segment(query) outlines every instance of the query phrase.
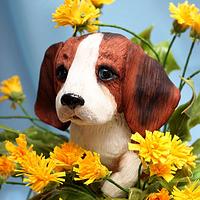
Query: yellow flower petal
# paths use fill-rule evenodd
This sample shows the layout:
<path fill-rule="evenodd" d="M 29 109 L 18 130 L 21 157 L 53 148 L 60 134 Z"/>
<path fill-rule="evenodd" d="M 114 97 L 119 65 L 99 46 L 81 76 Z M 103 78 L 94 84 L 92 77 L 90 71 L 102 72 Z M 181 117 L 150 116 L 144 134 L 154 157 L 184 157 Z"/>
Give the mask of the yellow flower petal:
<path fill-rule="evenodd" d="M 182 25 L 186 27 L 191 26 L 193 22 L 193 15 L 196 15 L 199 11 L 199 9 L 193 4 L 189 4 L 188 1 L 183 2 L 185 3 L 178 3 L 178 5 L 177 7 L 172 3 L 169 4 L 169 9 L 171 13 L 171 17 L 175 19 L 178 23 L 178 24 Z"/>
<path fill-rule="evenodd" d="M 13 76 L 8 79 L 1 82 L 0 88 L 0 92 L 8 96 L 8 98 L 11 94 L 11 93 L 15 92 L 16 93 L 23 93 L 23 92 L 19 76 L 15 76 L 17 75 Z"/>
<path fill-rule="evenodd" d="M 168 191 L 164 188 L 162 188 L 162 190 L 157 193 L 153 193 L 148 196 L 147 200 L 170 200 L 170 196 Z"/>
<path fill-rule="evenodd" d="M 155 164 L 159 162 L 166 162 L 167 158 L 167 156 L 169 153 L 170 149 L 170 145 L 171 137 L 169 133 L 166 133 L 166 136 L 165 134 L 158 131 L 154 131 L 153 133 L 149 131 L 146 131 L 146 137 L 145 139 L 138 133 L 133 134 L 131 138 L 133 141 L 139 143 L 137 144 L 129 144 L 129 150 L 139 151 L 139 156 L 145 160 L 147 162 L 151 162 L 152 160 L 153 164 Z"/>
<path fill-rule="evenodd" d="M 195 37 L 200 38 L 200 14 L 199 13 L 195 15 L 193 15 L 193 22 L 191 28 L 192 26 L 192 33 L 194 36 Z"/>
<path fill-rule="evenodd" d="M 168 182 L 172 180 L 174 176 L 175 175 L 172 175 L 176 173 L 176 169 L 175 167 L 170 164 L 172 163 L 161 164 L 163 163 L 158 163 L 156 164 L 150 164 L 150 176 L 156 175 L 162 177 Z"/>
<path fill-rule="evenodd" d="M 65 0 L 64 4 L 60 5 L 52 15 L 52 21 L 57 23 L 56 27 L 63 26 L 68 26 L 70 25 L 76 29 L 80 31 L 86 30 L 90 32 L 93 32 L 98 30 L 98 28 L 95 24 L 99 22 L 95 20 L 100 17 L 100 9 L 96 8 L 92 3 L 90 0 Z"/>
<path fill-rule="evenodd" d="M 172 193 L 173 197 L 174 200 L 200 200 L 200 188 L 199 183 L 197 180 L 196 182 L 189 184 L 191 185 L 185 186 L 185 188 L 181 190 L 176 187 L 174 187 L 174 189 Z"/>
<path fill-rule="evenodd" d="M 68 170 L 72 170 L 73 167 L 76 162 L 83 156 L 84 152 L 84 150 L 82 148 L 71 142 L 69 143 L 65 143 L 61 145 L 61 147 L 56 146 L 53 153 L 50 153 L 50 157 L 56 161 L 64 165 L 62 166 L 57 168 L 58 171 Z"/>
<path fill-rule="evenodd" d="M 96 180 L 103 178 L 109 174 L 109 172 L 107 168 L 101 164 L 100 159 L 100 155 L 94 152 L 95 153 L 89 152 L 91 151 L 87 151 L 85 152 L 85 156 L 84 158 L 80 158 L 77 162 L 77 167 L 75 167 L 74 166 L 73 171 L 77 173 L 77 177 L 74 178 L 74 180 L 87 180 L 83 183 L 87 185 L 90 184 Z"/>
<path fill-rule="evenodd" d="M 0 102 L 2 102 L 8 99 L 9 97 L 5 95 L 4 96 L 0 96 Z"/>
<path fill-rule="evenodd" d="M 15 164 L 6 156 L 0 156 L 0 176 L 5 177 L 3 178 L 8 178 L 13 173 L 15 169 Z"/>
<path fill-rule="evenodd" d="M 177 169 L 181 169 L 185 167 L 189 170 L 196 165 L 195 163 L 196 157 L 192 153 L 192 147 L 189 147 L 187 143 L 181 141 L 179 137 L 175 135 L 173 139 L 169 132 L 165 133 L 165 134 L 161 132 L 157 131 L 151 132 L 146 130 L 146 137 L 144 138 L 138 133 L 132 134 L 131 138 L 135 143 L 129 143 L 128 146 L 129 150 L 137 151 L 142 161 L 143 167 L 147 170 L 149 165 L 150 176 L 156 175 L 164 178 L 168 182 L 172 180 Z"/>
<path fill-rule="evenodd" d="M 25 176 L 24 180 L 23 181 L 28 183 L 28 187 L 29 185 L 33 191 L 40 193 L 43 189 L 45 187 L 51 182 L 55 182 L 60 183 L 64 182 L 66 180 L 62 177 L 65 177 L 65 172 L 54 172 L 54 169 L 58 166 L 56 162 L 54 160 L 46 158 L 42 155 L 37 155 L 35 151 L 31 151 L 33 152 L 28 152 L 23 158 L 20 163 L 22 169 L 17 171 L 19 172 Z"/>
<path fill-rule="evenodd" d="M 26 136 L 23 134 L 19 134 L 19 136 L 20 137 L 16 138 L 16 141 L 17 145 L 14 145 L 12 142 L 8 141 L 5 142 L 5 147 L 7 151 L 11 154 L 10 159 L 12 159 L 13 162 L 19 162 L 19 164 L 22 158 L 23 160 L 24 154 L 25 156 L 28 152 L 32 151 L 32 147 L 31 145 L 28 149 L 27 146 Z"/>

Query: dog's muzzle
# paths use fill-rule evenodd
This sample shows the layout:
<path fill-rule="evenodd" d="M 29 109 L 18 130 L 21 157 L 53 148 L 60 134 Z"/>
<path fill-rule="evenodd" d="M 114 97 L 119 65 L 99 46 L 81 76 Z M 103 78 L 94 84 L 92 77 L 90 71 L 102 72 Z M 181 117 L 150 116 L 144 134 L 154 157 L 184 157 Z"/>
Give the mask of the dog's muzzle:
<path fill-rule="evenodd" d="M 61 103 L 63 106 L 67 106 L 71 109 L 74 109 L 78 106 L 83 106 L 85 102 L 83 98 L 81 96 L 71 93 L 66 93 L 68 94 L 64 94 L 61 98 Z"/>

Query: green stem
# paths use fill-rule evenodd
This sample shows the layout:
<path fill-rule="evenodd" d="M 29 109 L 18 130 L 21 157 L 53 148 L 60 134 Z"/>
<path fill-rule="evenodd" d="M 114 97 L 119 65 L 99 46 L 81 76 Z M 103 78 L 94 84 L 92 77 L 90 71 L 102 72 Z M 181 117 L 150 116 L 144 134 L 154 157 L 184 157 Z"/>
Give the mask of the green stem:
<path fill-rule="evenodd" d="M 118 29 L 125 31 L 130 34 L 142 41 L 143 43 L 149 47 L 156 57 L 159 62 L 160 60 L 159 55 L 157 53 L 149 42 L 135 33 L 127 29 L 117 25 L 105 24 L 95 24 L 95 25 L 103 27 L 117 28 Z"/>
<path fill-rule="evenodd" d="M 121 186 L 115 182 L 111 179 L 110 178 L 106 178 L 106 180 L 113 184 L 124 192 L 127 193 L 129 193 L 129 190 L 126 189 Z"/>
<path fill-rule="evenodd" d="M 0 116 L 0 119 L 30 119 L 36 121 L 41 121 L 39 119 L 31 117 L 32 116 Z"/>
<path fill-rule="evenodd" d="M 30 188 L 29 191 L 27 195 L 26 200 L 29 200 L 32 193 L 32 190 Z"/>
<path fill-rule="evenodd" d="M 139 166 L 138 171 L 138 185 L 137 183 L 139 190 L 141 188 L 141 184 L 140 177 L 142 166 L 142 162 Z"/>
<path fill-rule="evenodd" d="M 180 76 L 184 78 L 186 73 L 189 61 L 194 47 L 196 41 L 196 37 L 195 40 L 194 38 L 190 48 L 186 61 L 183 71 L 182 76 Z M 180 92 L 181 91 L 183 87 L 182 86 L 182 82 L 183 84 L 182 78 L 179 85 Z"/>
<path fill-rule="evenodd" d="M 33 124 L 34 125 L 43 130 L 47 132 L 48 132 L 48 130 L 34 122 L 34 120 L 33 119 L 29 119 Z M 20 104 L 18 104 L 24 114 L 28 117 L 29 115 L 25 108 L 21 105 L 23 104 L 18 103 Z"/>
<path fill-rule="evenodd" d="M 187 79 L 191 79 L 192 78 L 198 74 L 200 73 L 200 70 L 198 70 L 192 74 L 188 77 L 187 78 Z M 183 82 L 181 86 L 182 89 L 185 84 L 185 82 Z"/>
<path fill-rule="evenodd" d="M 163 128 L 163 132 L 164 134 L 167 130 L 167 128 L 168 124 L 166 123 Z"/>
<path fill-rule="evenodd" d="M 145 179 L 142 189 L 142 191 L 144 191 L 148 182 L 148 178 L 146 181 Z"/>
<path fill-rule="evenodd" d="M 164 59 L 163 64 L 163 68 L 165 69 L 166 64 L 169 53 L 174 42 L 177 36 L 177 34 L 175 34 L 172 39 L 169 46 Z"/>
<path fill-rule="evenodd" d="M 15 182 L 8 181 L 4 183 L 6 184 L 17 185 L 21 185 L 25 186 L 26 184 L 25 183 Z"/>
<path fill-rule="evenodd" d="M 6 126 L 2 125 L 0 125 L 0 129 L 2 129 L 6 131 L 12 132 L 13 133 L 20 134 L 21 132 L 10 128 Z"/>

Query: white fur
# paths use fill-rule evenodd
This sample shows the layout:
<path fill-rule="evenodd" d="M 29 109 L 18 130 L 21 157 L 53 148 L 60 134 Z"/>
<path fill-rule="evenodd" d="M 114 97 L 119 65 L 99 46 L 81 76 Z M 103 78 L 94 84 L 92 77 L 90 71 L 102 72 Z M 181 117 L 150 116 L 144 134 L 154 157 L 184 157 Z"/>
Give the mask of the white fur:
<path fill-rule="evenodd" d="M 131 132 L 126 123 L 122 114 L 117 113 L 117 107 L 115 99 L 108 89 L 102 84 L 97 82 L 95 71 L 95 67 L 99 54 L 99 47 L 103 37 L 103 33 L 97 33 L 87 36 L 79 45 L 76 52 L 75 57 L 68 73 L 68 76 L 66 81 L 56 97 L 56 108 L 59 119 L 63 122 L 71 121 L 71 125 L 70 129 L 71 135 L 71 140 L 82 147 L 89 150 L 94 151 L 100 154 L 102 163 L 107 166 L 111 170 L 117 170 L 117 172 L 113 173 L 111 178 L 123 187 L 131 187 L 137 180 L 137 171 L 140 162 L 136 154 L 128 151 L 128 143 L 130 140 Z M 73 93 L 80 96 L 84 99 L 85 104 L 72 110 L 66 106 L 62 106 L 60 101 L 62 94 Z M 113 197 L 123 196 L 123 194 L 117 187 L 111 184 L 106 181 L 101 190 L 106 194 Z M 74 116 L 81 118 L 79 119 L 75 118 Z"/>

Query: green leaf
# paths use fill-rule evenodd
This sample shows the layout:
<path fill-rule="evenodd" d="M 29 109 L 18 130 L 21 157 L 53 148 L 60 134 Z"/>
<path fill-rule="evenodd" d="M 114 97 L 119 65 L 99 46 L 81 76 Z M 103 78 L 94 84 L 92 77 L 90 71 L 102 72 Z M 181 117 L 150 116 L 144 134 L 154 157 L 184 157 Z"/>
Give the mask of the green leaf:
<path fill-rule="evenodd" d="M 198 154 L 200 158 L 200 139 L 196 140 L 192 145 L 193 149 L 193 153 L 198 156 Z"/>
<path fill-rule="evenodd" d="M 199 182 L 200 178 L 200 165 L 197 165 L 192 171 L 192 176 L 190 178 L 191 181 L 197 181 L 198 180 Z"/>
<path fill-rule="evenodd" d="M 164 41 L 158 44 L 154 45 L 153 44 L 151 40 L 151 36 L 153 28 L 153 26 L 151 26 L 149 27 L 139 34 L 139 36 L 146 40 L 148 42 L 152 45 L 154 49 L 157 53 L 159 56 L 161 65 L 164 62 L 165 56 L 169 47 L 170 43 L 168 41 Z M 175 70 L 180 70 L 180 66 L 177 63 L 174 57 L 172 52 L 170 51 L 168 55 L 167 62 L 166 60 L 165 70 L 167 73 L 168 74 Z M 156 55 L 150 50 L 148 46 L 139 39 L 135 37 L 131 39 L 131 41 L 137 44 L 142 47 L 145 52 L 151 57 L 155 59 L 158 59 L 154 56 Z"/>
<path fill-rule="evenodd" d="M 150 26 L 140 33 L 139 36 L 146 40 L 147 41 L 151 44 L 152 43 L 151 40 L 151 34 L 154 27 L 152 25 Z M 135 37 L 134 37 L 130 40 L 133 42 L 139 45 L 144 49 L 146 45 L 139 39 Z"/>
<path fill-rule="evenodd" d="M 49 191 L 45 193 L 40 194 L 32 198 L 31 200 L 59 200 L 57 199 L 62 198 L 64 200 L 96 200 L 96 197 L 86 192 L 81 186 L 74 185 L 70 185 L 68 186 L 64 186 L 66 187 L 59 188 Z"/>
<path fill-rule="evenodd" d="M 144 197 L 144 191 L 141 190 L 137 188 L 130 188 L 129 193 L 129 195 L 128 200 L 142 200 Z"/>
<path fill-rule="evenodd" d="M 5 148 L 5 141 L 7 140 L 13 142 L 15 142 L 15 140 L 18 136 L 19 135 L 15 132 L 10 132 L 13 130 L 5 126 L 0 125 L 2 126 L 0 127 L 3 127 L 7 130 L 2 131 L 0 134 L 0 155 L 1 155 L 7 154 L 7 152 Z"/>
<path fill-rule="evenodd" d="M 197 167 L 194 169 L 198 168 L 200 171 L 200 139 L 196 140 L 192 145 L 193 149 L 192 153 L 193 151 L 193 154 L 197 156 L 196 161 Z"/>
<path fill-rule="evenodd" d="M 36 127 L 33 127 L 33 126 L 23 131 L 26 134 L 28 143 L 30 146 L 32 143 L 34 147 L 33 147 L 37 152 L 39 154 L 43 153 L 44 155 L 48 157 L 49 156 L 49 152 L 53 151 L 54 147 L 63 144 L 63 143 L 68 141 L 68 139 L 63 136 L 59 135 L 57 135 L 49 131 L 49 132 L 44 131 Z"/>
<path fill-rule="evenodd" d="M 172 52 L 170 51 L 168 55 L 167 62 L 166 60 L 165 70 L 167 74 L 168 74 L 175 70 L 180 70 L 180 66 L 177 63 L 174 57 Z M 154 48 L 156 52 L 157 52 L 160 58 L 160 62 L 163 63 L 169 46 L 170 45 L 168 41 L 164 41 L 156 45 L 154 45 Z M 152 54 L 152 53 L 151 51 L 152 56 L 156 56 Z"/>
<path fill-rule="evenodd" d="M 180 105 L 172 115 L 169 120 L 169 128 L 172 135 L 176 135 L 180 137 L 183 141 L 187 141 L 191 140 L 191 136 L 190 131 L 191 128 L 190 123 L 194 118 L 198 118 L 195 113 L 196 113 L 196 108 L 198 108 L 198 102 L 196 102 L 196 95 L 194 87 L 194 84 L 192 80 L 188 80 L 183 78 L 181 79 L 188 84 L 192 90 L 192 97 L 189 102 L 186 103 L 182 105 Z M 198 100 L 199 102 L 199 99 Z"/>

